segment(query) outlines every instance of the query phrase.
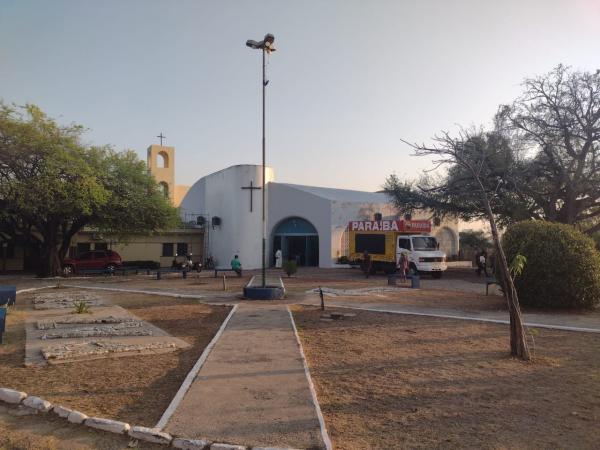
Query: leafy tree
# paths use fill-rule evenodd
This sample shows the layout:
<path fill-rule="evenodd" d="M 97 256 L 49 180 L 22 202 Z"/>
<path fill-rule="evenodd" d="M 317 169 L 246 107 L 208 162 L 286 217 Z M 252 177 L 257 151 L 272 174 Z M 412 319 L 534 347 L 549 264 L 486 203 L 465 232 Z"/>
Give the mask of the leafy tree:
<path fill-rule="evenodd" d="M 434 139 L 435 144 L 430 146 L 410 144 L 417 156 L 433 156 L 438 167 L 442 165 L 449 165 L 452 179 L 461 181 L 464 191 L 462 199 L 456 183 L 451 186 L 443 182 L 437 186 L 432 184 L 418 191 L 414 190 L 412 186 L 401 183 L 394 177 L 389 178 L 384 189 L 392 195 L 394 202 L 399 209 L 406 209 L 406 194 L 410 195 L 410 208 L 421 209 L 431 209 L 437 216 L 450 213 L 473 214 L 478 211 L 486 216 L 490 226 L 495 249 L 498 260 L 500 280 L 508 307 L 510 318 L 510 340 L 511 354 L 527 360 L 530 355 L 524 332 L 518 297 L 510 271 L 506 256 L 501 245 L 493 206 L 499 202 L 498 191 L 512 170 L 509 149 L 501 135 L 490 133 L 485 133 L 476 130 L 468 131 L 462 130 L 459 138 L 453 138 L 447 132 Z"/>
<path fill-rule="evenodd" d="M 483 249 L 493 246 L 489 238 L 484 231 L 478 230 L 466 230 L 459 233 L 459 240 L 461 249 L 466 248 L 475 250 L 478 249 Z"/>
<path fill-rule="evenodd" d="M 61 126 L 35 106 L 16 107 L 0 104 L 0 230 L 16 239 L 21 238 L 28 244 L 38 243 L 41 250 L 40 276 L 57 275 L 73 236 L 86 226 L 117 233 L 145 232 L 175 224 L 178 220 L 176 211 L 160 192 L 155 181 L 132 151 L 117 153 L 109 147 L 91 147 L 82 143 L 81 138 L 84 129 L 78 125 Z"/>

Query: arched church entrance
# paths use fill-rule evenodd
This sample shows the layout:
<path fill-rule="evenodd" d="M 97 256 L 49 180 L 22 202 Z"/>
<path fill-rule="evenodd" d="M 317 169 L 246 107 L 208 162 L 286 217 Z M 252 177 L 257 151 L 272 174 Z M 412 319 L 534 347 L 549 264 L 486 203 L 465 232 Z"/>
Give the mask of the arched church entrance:
<path fill-rule="evenodd" d="M 279 248 L 282 251 L 283 261 L 290 260 L 296 260 L 299 266 L 318 266 L 319 260 L 319 238 L 316 228 L 307 220 L 297 217 L 292 217 L 280 222 L 274 230 L 273 235 L 273 248 L 271 260 L 273 265 L 275 262 L 275 253 Z"/>
<path fill-rule="evenodd" d="M 440 250 L 445 252 L 447 257 L 450 258 L 456 257 L 458 253 L 457 244 L 454 233 L 450 228 L 446 227 L 442 227 L 435 235 L 437 239 L 440 246 Z"/>

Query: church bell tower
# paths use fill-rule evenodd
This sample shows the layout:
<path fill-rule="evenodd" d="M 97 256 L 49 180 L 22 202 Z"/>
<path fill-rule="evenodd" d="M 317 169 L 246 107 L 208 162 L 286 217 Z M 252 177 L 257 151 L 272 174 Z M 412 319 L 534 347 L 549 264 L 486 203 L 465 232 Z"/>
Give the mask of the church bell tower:
<path fill-rule="evenodd" d="M 147 150 L 147 164 L 149 172 L 151 173 L 159 184 L 165 196 L 170 199 L 173 204 L 175 204 L 175 190 L 174 155 L 175 149 L 173 147 L 158 145 L 151 145 Z"/>

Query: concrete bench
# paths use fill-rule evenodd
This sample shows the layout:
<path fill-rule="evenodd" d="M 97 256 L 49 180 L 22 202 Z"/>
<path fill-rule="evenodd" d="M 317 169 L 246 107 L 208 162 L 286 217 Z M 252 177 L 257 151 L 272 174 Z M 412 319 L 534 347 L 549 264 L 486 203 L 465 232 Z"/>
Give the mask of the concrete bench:
<path fill-rule="evenodd" d="M 231 267 L 215 267 L 214 272 L 214 277 L 216 278 L 218 274 L 218 272 L 232 272 L 236 273 L 238 277 L 241 277 L 242 275 L 242 270 L 238 273 L 234 271 Z"/>

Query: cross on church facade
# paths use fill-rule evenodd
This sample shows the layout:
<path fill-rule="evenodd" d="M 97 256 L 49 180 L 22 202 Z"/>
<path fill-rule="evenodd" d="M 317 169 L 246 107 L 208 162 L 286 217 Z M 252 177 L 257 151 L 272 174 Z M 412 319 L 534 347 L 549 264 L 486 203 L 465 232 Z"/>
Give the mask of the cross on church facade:
<path fill-rule="evenodd" d="M 161 131 L 160 135 L 156 136 L 160 139 L 160 145 L 161 147 L 163 143 L 163 139 L 164 139 L 167 137 L 163 135 Z"/>
<path fill-rule="evenodd" d="M 249 190 L 250 192 L 250 212 L 253 212 L 253 191 L 255 190 L 259 190 L 262 188 L 253 186 L 253 181 L 250 181 L 250 185 L 245 187 L 241 187 L 242 190 Z"/>

